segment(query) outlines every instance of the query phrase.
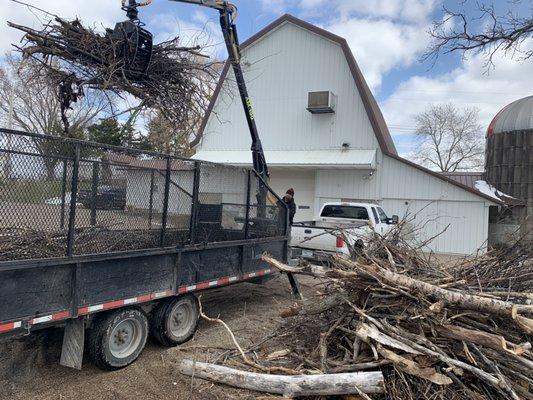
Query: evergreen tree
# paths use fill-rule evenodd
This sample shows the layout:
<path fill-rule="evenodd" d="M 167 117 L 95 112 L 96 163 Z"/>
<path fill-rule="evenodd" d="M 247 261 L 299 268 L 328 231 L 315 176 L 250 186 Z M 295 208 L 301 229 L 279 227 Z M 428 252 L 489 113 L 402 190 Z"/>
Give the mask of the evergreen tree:
<path fill-rule="evenodd" d="M 132 125 L 128 123 L 121 125 L 116 118 L 106 118 L 95 124 L 88 127 L 88 132 L 89 140 L 99 143 L 104 144 L 118 146 L 127 146 L 132 142 L 133 134 L 133 129 Z"/>

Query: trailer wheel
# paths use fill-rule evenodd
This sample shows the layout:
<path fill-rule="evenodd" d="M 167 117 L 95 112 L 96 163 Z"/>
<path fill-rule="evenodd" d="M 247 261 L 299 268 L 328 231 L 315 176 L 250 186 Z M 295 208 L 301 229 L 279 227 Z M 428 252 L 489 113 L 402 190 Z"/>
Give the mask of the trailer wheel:
<path fill-rule="evenodd" d="M 136 308 L 129 308 L 114 311 L 102 315 L 95 320 L 92 327 L 89 331 L 87 345 L 89 353 L 94 362 L 99 368 L 107 370 L 112 370 L 124 368 L 132 363 L 138 358 L 145 346 L 148 335 L 148 319 L 144 312 Z"/>
<path fill-rule="evenodd" d="M 197 298 L 191 294 L 186 295 L 164 301 L 160 303 L 154 312 L 151 326 L 153 337 L 162 345 L 168 347 L 173 347 L 186 342 L 191 339 L 195 332 L 199 321 L 199 307 Z"/>

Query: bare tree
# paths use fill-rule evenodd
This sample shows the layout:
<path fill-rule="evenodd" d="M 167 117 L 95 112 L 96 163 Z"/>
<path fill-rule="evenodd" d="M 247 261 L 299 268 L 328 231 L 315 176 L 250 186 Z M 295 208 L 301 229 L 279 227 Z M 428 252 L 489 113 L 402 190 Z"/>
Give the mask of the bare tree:
<path fill-rule="evenodd" d="M 488 65 L 492 65 L 492 57 L 497 51 L 501 50 L 520 60 L 530 59 L 533 55 L 533 48 L 529 46 L 522 46 L 526 40 L 533 37 L 533 17 L 530 12 L 527 16 L 519 16 L 519 9 L 522 4 L 521 0 L 508 1 L 509 9 L 499 16 L 493 5 L 481 2 L 477 3 L 477 9 L 472 13 L 462 10 L 455 10 L 444 8 L 445 18 L 435 23 L 429 33 L 433 37 L 433 41 L 423 58 L 436 58 L 441 53 L 448 53 L 457 51 L 464 52 L 486 53 Z M 525 9 L 529 8 L 524 5 Z"/>
<path fill-rule="evenodd" d="M 457 109 L 453 104 L 433 105 L 424 112 L 416 116 L 416 134 L 418 138 L 418 145 L 416 154 L 413 158 L 421 164 L 429 168 L 449 172 L 460 170 L 475 169 L 483 166 L 484 150 L 484 143 L 482 127 L 478 122 L 479 111 L 475 108 Z"/>
<path fill-rule="evenodd" d="M 58 88 L 36 61 L 29 59 L 22 60 L 12 56 L 7 56 L 5 61 L 0 67 L 0 113 L 8 115 L 10 101 L 13 108 L 13 124 L 19 129 L 37 133 L 58 134 L 56 125 L 61 124 L 61 107 L 57 94 Z M 109 108 L 109 98 L 101 95 L 96 92 L 91 92 L 84 100 L 73 104 L 69 114 L 70 126 L 73 135 L 81 131 L 103 111 Z"/>
<path fill-rule="evenodd" d="M 0 119 L 4 125 L 10 115 L 13 128 L 36 133 L 41 133 L 58 136 L 65 136 L 61 118 L 61 106 L 57 92 L 58 88 L 35 60 L 30 58 L 23 61 L 17 57 L 8 56 L 0 67 Z M 103 112 L 109 107 L 109 98 L 98 92 L 92 92 L 73 105 L 69 111 L 70 128 L 67 136 L 79 138 L 83 138 L 86 127 L 92 123 Z M 57 150 L 48 147 L 49 142 L 34 139 L 33 146 L 41 155 L 49 155 Z M 52 179 L 57 161 L 51 157 L 43 157 L 48 176 Z"/>

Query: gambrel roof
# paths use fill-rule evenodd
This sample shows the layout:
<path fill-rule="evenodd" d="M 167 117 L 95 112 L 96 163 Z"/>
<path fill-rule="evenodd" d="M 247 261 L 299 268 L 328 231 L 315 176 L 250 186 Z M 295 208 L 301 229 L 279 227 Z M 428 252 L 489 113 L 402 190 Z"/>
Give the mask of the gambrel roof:
<path fill-rule="evenodd" d="M 397 155 L 395 146 L 389 131 L 379 108 L 358 66 L 346 40 L 341 37 L 288 14 L 286 14 L 270 24 L 241 44 L 241 49 L 245 49 L 285 23 L 289 22 L 326 38 L 340 45 L 347 60 L 349 67 L 374 131 L 376 137 L 383 153 Z M 230 63 L 226 62 L 219 81 L 207 110 L 199 132 L 202 136 L 221 90 L 224 81 L 230 68 Z"/>

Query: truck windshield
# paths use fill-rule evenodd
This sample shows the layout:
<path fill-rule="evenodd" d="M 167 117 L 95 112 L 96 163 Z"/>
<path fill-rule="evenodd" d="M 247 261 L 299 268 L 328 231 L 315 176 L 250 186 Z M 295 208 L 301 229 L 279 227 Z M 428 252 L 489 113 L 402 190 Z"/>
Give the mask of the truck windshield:
<path fill-rule="evenodd" d="M 368 210 L 364 207 L 354 206 L 332 205 L 325 205 L 322 211 L 321 217 L 344 218 L 348 219 L 352 219 L 369 220 Z"/>

